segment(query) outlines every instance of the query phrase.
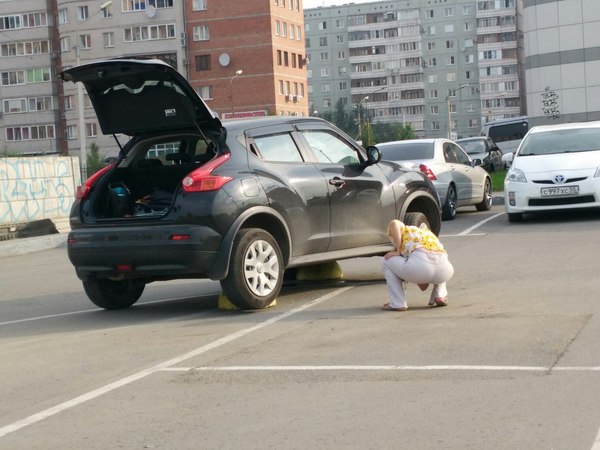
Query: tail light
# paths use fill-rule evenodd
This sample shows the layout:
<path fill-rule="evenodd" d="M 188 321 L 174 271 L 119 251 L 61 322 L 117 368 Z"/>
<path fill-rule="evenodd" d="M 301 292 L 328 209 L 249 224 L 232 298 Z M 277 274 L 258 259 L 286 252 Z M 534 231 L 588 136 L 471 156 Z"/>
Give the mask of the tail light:
<path fill-rule="evenodd" d="M 435 175 L 431 169 L 426 165 L 424 164 L 420 164 L 419 166 L 419 170 L 426 175 L 428 179 L 432 181 L 437 180 L 436 176 Z"/>
<path fill-rule="evenodd" d="M 93 184 L 105 173 L 113 167 L 113 165 L 110 165 L 103 168 L 96 172 L 86 180 L 83 183 L 83 184 L 77 187 L 76 195 L 76 199 L 80 200 L 85 199 L 88 195 L 90 191 Z"/>
<path fill-rule="evenodd" d="M 185 192 L 202 192 L 218 190 L 219 189 L 228 182 L 232 180 L 232 177 L 224 176 L 212 175 L 212 171 L 227 161 L 230 157 L 230 153 L 225 153 L 210 161 L 192 172 L 185 177 L 182 182 L 182 187 Z"/>

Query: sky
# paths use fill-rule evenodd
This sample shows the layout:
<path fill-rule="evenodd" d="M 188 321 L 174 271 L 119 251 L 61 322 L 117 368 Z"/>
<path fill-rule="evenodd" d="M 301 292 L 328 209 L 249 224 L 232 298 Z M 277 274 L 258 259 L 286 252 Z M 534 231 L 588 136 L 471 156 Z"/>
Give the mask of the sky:
<path fill-rule="evenodd" d="M 380 1 L 378 0 L 303 0 L 303 9 L 316 8 L 322 6 L 332 6 L 334 5 L 339 6 L 344 4 L 353 3 L 368 3 L 374 1 Z"/>

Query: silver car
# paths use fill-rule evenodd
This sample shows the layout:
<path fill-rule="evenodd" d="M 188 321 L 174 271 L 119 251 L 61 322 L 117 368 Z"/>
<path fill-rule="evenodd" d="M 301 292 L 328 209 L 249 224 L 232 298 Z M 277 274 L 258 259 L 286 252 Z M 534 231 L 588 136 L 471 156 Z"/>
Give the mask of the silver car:
<path fill-rule="evenodd" d="M 464 150 L 453 141 L 441 138 L 435 139 L 420 139 L 396 141 L 377 144 L 377 148 L 382 152 L 382 159 L 396 162 L 407 168 L 419 170 L 427 175 L 434 185 L 438 193 L 442 207 L 442 220 L 451 220 L 455 218 L 457 207 L 470 205 L 474 205 L 478 211 L 485 211 L 490 209 L 492 204 L 492 183 L 489 174 L 482 168 L 480 159 L 471 160 Z"/>

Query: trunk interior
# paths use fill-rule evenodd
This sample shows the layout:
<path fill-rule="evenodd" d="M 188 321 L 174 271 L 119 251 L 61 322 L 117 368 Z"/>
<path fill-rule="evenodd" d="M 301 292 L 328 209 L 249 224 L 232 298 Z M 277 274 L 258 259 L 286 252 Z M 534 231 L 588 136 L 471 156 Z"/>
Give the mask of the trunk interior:
<path fill-rule="evenodd" d="M 90 200 L 92 204 L 91 213 L 95 220 L 111 219 L 160 218 L 167 214 L 177 193 L 181 191 L 181 182 L 186 175 L 200 167 L 216 155 L 215 144 L 206 142 L 200 135 L 176 137 L 159 143 L 155 141 L 139 144 L 128 153 L 126 158 L 99 183 L 94 194 Z"/>

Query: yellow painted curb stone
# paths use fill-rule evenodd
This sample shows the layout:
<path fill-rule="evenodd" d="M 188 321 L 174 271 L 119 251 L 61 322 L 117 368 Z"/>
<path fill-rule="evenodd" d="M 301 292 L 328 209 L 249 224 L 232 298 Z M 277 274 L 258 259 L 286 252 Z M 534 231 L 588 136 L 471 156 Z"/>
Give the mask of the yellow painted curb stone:
<path fill-rule="evenodd" d="M 315 281 L 341 279 L 344 276 L 340 266 L 337 262 L 326 263 L 300 267 L 297 270 L 296 279 L 299 281 Z"/>
<path fill-rule="evenodd" d="M 239 308 L 232 303 L 225 295 L 226 294 L 221 293 L 219 296 L 218 301 L 218 309 L 225 310 L 240 310 L 240 308 Z M 267 308 L 273 307 L 276 306 L 276 298 L 272 303 L 267 306 Z"/>

